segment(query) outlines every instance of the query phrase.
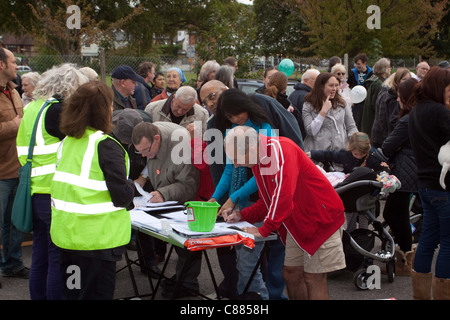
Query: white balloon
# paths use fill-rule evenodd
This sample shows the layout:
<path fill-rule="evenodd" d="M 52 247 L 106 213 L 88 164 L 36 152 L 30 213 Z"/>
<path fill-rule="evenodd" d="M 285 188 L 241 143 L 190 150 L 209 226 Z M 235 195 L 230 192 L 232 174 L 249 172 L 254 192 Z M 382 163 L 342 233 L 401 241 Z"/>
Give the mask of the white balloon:
<path fill-rule="evenodd" d="M 367 96 L 367 91 L 364 86 L 358 85 L 351 90 L 350 95 L 351 102 L 355 104 L 358 103 L 359 103 L 365 100 Z"/>

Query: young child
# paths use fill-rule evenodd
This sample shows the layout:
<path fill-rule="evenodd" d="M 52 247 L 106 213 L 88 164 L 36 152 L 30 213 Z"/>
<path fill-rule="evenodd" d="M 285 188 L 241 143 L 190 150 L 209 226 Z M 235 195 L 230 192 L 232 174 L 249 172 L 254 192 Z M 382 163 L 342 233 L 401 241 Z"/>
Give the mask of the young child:
<path fill-rule="evenodd" d="M 367 134 L 362 132 L 356 132 L 351 135 L 346 149 L 342 149 L 338 151 L 332 150 L 313 150 L 307 153 L 311 159 L 320 162 L 327 162 L 339 164 L 343 165 L 342 181 L 336 181 L 341 183 L 356 167 L 367 167 L 378 173 L 385 171 L 389 171 L 388 165 L 375 156 L 373 152 L 371 152 L 371 145 L 370 140 Z M 364 229 L 368 229 L 368 219 L 362 216 L 358 218 L 359 222 L 359 228 Z M 346 219 L 347 225 L 351 218 L 351 213 L 345 213 Z M 325 173 L 329 180 L 333 178 L 332 173 Z"/>
<path fill-rule="evenodd" d="M 370 168 L 376 172 L 380 172 L 389 170 L 388 165 L 375 156 L 375 155 L 371 150 L 371 145 L 370 140 L 367 134 L 362 132 L 356 132 L 351 135 L 346 149 L 337 150 L 312 150 L 311 152 L 307 152 L 308 156 L 313 160 L 319 162 L 327 162 L 339 164 L 343 165 L 343 172 L 347 174 L 352 172 L 355 167 L 366 167 Z"/>

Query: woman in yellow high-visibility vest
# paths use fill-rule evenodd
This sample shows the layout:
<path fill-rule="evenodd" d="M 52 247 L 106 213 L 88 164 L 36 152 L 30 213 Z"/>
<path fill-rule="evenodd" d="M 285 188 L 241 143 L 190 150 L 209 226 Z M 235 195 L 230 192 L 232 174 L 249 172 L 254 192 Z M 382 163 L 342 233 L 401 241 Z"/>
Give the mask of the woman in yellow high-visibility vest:
<path fill-rule="evenodd" d="M 83 84 L 65 103 L 61 117 L 60 130 L 67 136 L 60 147 L 57 165 L 51 188 L 52 204 L 52 220 L 50 232 L 53 241 L 61 250 L 61 270 L 65 283 L 66 295 L 68 299 L 112 299 L 114 295 L 116 262 L 120 260 L 130 239 L 131 231 L 131 223 L 128 209 L 132 209 L 135 190 L 133 181 L 129 179 L 129 161 L 127 153 L 118 141 L 108 135 L 112 129 L 111 119 L 112 115 L 113 90 L 101 82 L 96 81 Z"/>

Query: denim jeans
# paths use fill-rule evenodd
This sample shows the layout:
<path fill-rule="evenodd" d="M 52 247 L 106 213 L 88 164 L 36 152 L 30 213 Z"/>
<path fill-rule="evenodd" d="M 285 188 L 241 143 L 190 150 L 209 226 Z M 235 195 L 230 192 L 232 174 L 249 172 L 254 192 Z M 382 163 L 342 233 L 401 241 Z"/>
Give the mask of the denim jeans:
<path fill-rule="evenodd" d="M 9 275 L 17 272 L 24 268 L 22 258 L 22 250 L 21 246 L 24 236 L 22 232 L 15 228 L 11 221 L 12 207 L 19 180 L 17 177 L 13 179 L 8 179 L 0 180 L 0 216 L 1 238 L 2 249 L 0 249 L 0 269 L 4 275 Z"/>
<path fill-rule="evenodd" d="M 51 199 L 49 194 L 34 194 L 32 198 L 33 214 L 33 235 L 32 258 L 29 279 L 29 287 L 31 300 L 61 300 L 65 298 L 63 279 L 60 270 L 60 255 L 59 248 L 54 245 L 50 236 L 51 212 Z"/>
<path fill-rule="evenodd" d="M 264 246 L 264 242 L 255 243 L 255 247 L 252 249 L 250 249 L 241 244 L 235 247 L 236 251 L 236 255 L 237 261 L 236 267 L 238 271 L 237 295 L 243 294 L 248 281 L 259 258 L 262 250 Z M 249 287 L 248 292 L 254 292 L 259 293 L 262 299 L 267 300 L 269 299 L 268 291 L 265 285 L 260 268 L 259 267 Z M 258 223 L 254 226 L 260 227 L 263 223 Z"/>
<path fill-rule="evenodd" d="M 450 192 L 428 189 L 419 189 L 419 193 L 421 198 L 424 212 L 422 226 L 422 232 L 420 238 L 418 247 L 416 251 L 414 263 L 414 270 L 421 273 L 427 273 L 431 272 L 431 268 L 433 257 L 438 245 L 439 245 L 439 251 L 436 262 L 435 271 L 435 277 L 449 279 L 450 277 Z"/>
<path fill-rule="evenodd" d="M 269 250 L 267 257 L 267 266 L 265 275 L 266 285 L 269 295 L 269 300 L 287 300 L 287 297 L 283 293 L 285 287 L 285 283 L 284 279 L 282 275 L 282 271 L 284 266 L 285 252 L 285 248 L 283 242 L 279 239 L 268 242 Z"/>

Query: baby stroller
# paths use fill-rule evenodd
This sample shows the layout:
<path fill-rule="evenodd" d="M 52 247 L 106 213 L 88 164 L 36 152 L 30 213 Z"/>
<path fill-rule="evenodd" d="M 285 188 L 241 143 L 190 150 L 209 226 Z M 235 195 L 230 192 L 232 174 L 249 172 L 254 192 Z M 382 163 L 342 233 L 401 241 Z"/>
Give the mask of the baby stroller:
<path fill-rule="evenodd" d="M 369 289 L 370 285 L 368 282 L 373 273 L 367 272 L 368 267 L 373 265 L 375 261 L 385 263 L 389 282 L 393 282 L 395 275 L 395 244 L 393 238 L 376 217 L 379 210 L 379 205 L 378 196 L 383 187 L 383 183 L 376 180 L 377 174 L 370 169 L 362 167 L 353 171 L 342 183 L 338 184 L 335 188 L 343 202 L 346 213 L 351 213 L 351 218 L 347 222 L 347 226 L 343 234 L 343 243 L 347 269 L 354 272 L 353 282 L 356 288 L 363 290 Z M 358 218 L 363 216 L 366 217 L 369 225 L 369 229 L 360 229 L 356 228 Z M 375 253 L 371 252 L 375 245 L 375 238 L 381 239 L 381 250 Z"/>

